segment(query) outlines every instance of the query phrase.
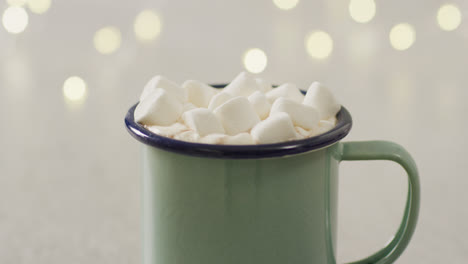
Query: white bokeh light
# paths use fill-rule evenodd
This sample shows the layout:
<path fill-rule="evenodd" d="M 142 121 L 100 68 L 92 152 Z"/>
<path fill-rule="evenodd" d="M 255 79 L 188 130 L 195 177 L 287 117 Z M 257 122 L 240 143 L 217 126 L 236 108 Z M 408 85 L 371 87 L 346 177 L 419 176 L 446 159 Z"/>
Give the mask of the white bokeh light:
<path fill-rule="evenodd" d="M 31 11 L 32 12 L 38 14 L 42 14 L 46 12 L 47 12 L 51 5 L 51 0 L 27 0 L 27 3 L 28 7 Z"/>
<path fill-rule="evenodd" d="M 94 41 L 94 45 L 97 51 L 103 54 L 110 54 L 114 52 L 120 47 L 121 43 L 121 34 L 119 29 L 118 28 L 109 26 L 110 27 L 105 27 L 100 29 L 95 33 L 93 41 Z"/>
<path fill-rule="evenodd" d="M 63 85 L 63 94 L 65 98 L 68 102 L 82 102 L 84 99 L 86 95 L 87 86 L 84 80 L 81 78 L 77 76 L 72 76 L 65 80 L 65 81 Z"/>
<path fill-rule="evenodd" d="M 28 25 L 29 19 L 28 15 L 24 8 L 16 6 L 14 6 L 7 8 L 4 12 L 2 18 L 2 22 L 4 27 L 7 31 L 8 32 L 14 34 L 18 34 L 24 31 Z"/>
<path fill-rule="evenodd" d="M 265 52 L 260 49 L 256 48 L 252 49 L 250 49 L 245 52 L 243 58 L 243 62 L 244 66 L 249 72 L 254 73 L 259 73 L 263 72 L 267 65 L 268 60 L 266 55 Z"/>
<path fill-rule="evenodd" d="M 150 10 L 144 10 L 138 14 L 135 20 L 134 24 L 134 28 L 135 34 L 138 40 L 142 42 L 147 42 L 156 39 L 159 35 L 161 31 L 161 21 L 158 15 L 154 11 Z"/>
<path fill-rule="evenodd" d="M 285 10 L 289 10 L 293 8 L 298 4 L 299 0 L 273 0 L 274 4 L 280 9 Z"/>
<path fill-rule="evenodd" d="M 316 31 L 311 33 L 306 37 L 305 42 L 305 46 L 308 53 L 311 57 L 318 59 L 324 59 L 330 56 L 331 53 L 333 49 L 333 41 L 329 34 L 323 31 Z"/>
<path fill-rule="evenodd" d="M 442 30 L 449 31 L 455 30 L 460 25 L 462 17 L 460 10 L 458 7 L 452 4 L 447 4 L 440 7 L 437 14 L 437 21 L 439 26 Z"/>
<path fill-rule="evenodd" d="M 375 0 L 351 0 L 349 4 L 349 12 L 352 19 L 359 23 L 366 23 L 370 21 L 374 18 L 376 11 L 376 5 L 374 1 Z"/>
<path fill-rule="evenodd" d="M 397 50 L 405 50 L 409 48 L 414 44 L 415 40 L 415 31 L 413 27 L 409 24 L 405 23 L 401 23 L 394 26 L 391 30 L 389 36 L 390 42 L 393 48 Z"/>

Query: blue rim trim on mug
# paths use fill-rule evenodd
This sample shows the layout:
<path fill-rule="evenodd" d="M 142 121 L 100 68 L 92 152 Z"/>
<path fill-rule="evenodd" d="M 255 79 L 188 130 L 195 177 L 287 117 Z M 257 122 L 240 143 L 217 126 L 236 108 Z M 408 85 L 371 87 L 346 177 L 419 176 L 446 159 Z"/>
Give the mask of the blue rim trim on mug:
<path fill-rule="evenodd" d="M 136 139 L 144 144 L 168 151 L 187 155 L 203 157 L 237 159 L 250 159 L 280 157 L 290 155 L 298 154 L 311 151 L 325 147 L 334 143 L 345 137 L 351 129 L 352 125 L 352 119 L 350 114 L 345 107 L 342 106 L 336 117 L 337 121 L 336 126 L 328 132 L 309 138 L 272 144 L 246 145 L 219 145 L 189 142 L 177 140 L 158 135 L 148 130 L 134 120 L 134 111 L 137 105 L 137 103 L 128 110 L 125 119 L 125 124 L 130 134 Z M 226 85 L 214 85 L 214 87 L 221 88 Z"/>

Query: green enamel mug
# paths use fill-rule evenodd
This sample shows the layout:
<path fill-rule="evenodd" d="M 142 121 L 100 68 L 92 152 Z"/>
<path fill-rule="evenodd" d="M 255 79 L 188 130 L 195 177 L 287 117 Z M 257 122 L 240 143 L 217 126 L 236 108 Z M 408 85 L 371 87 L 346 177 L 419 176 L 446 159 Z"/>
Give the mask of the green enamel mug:
<path fill-rule="evenodd" d="M 340 162 L 354 160 L 389 160 L 399 163 L 407 172 L 409 185 L 407 201 L 401 225 L 392 240 L 379 251 L 367 258 L 353 263 L 392 263 L 400 256 L 408 244 L 416 226 L 420 200 L 420 189 L 417 168 L 411 156 L 399 145 L 387 141 L 340 142 L 351 130 L 352 120 L 348 111 L 343 106 L 338 114 L 336 127 L 324 134 L 306 139 L 275 144 L 239 146 L 212 145 L 179 141 L 153 134 L 134 121 L 133 114 L 135 105 L 128 111 L 125 121 L 128 130 L 132 136 L 142 143 L 143 183 L 143 264 L 336 264 L 337 235 L 338 171 Z"/>

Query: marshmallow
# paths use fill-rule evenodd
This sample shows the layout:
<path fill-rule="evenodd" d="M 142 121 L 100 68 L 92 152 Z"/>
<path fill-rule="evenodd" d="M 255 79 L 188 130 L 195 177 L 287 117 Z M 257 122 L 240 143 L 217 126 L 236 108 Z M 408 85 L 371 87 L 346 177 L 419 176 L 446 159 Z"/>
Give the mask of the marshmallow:
<path fill-rule="evenodd" d="M 165 137 L 169 137 L 171 138 L 178 134 L 189 130 L 189 128 L 185 125 L 177 122 L 169 126 L 147 126 L 146 128 L 150 131 L 154 133 Z"/>
<path fill-rule="evenodd" d="M 200 136 L 195 132 L 190 130 L 191 131 L 186 131 L 175 135 L 174 138 L 175 139 L 183 141 L 192 142 L 197 142 L 200 140 Z"/>
<path fill-rule="evenodd" d="M 134 113 L 135 121 L 141 124 L 150 131 L 159 135 L 184 141 L 211 144 L 240 145 L 263 144 L 282 142 L 295 139 L 302 139 L 325 133 L 335 127 L 337 121 L 335 116 L 341 107 L 328 89 L 317 82 L 312 83 L 307 92 L 306 97 L 293 83 L 287 83 L 273 89 L 271 83 L 243 71 L 228 85 L 223 89 L 217 89 L 199 81 L 191 80 L 185 82 L 181 86 L 161 76 L 154 77 L 146 84 Z"/>
<path fill-rule="evenodd" d="M 256 143 L 261 144 L 265 144 L 281 142 L 291 140 L 297 138 L 295 129 L 291 119 L 289 115 L 283 112 L 279 112 L 271 115 L 266 119 L 256 125 L 251 131 L 252 137 Z"/>
<path fill-rule="evenodd" d="M 186 95 L 184 89 L 177 84 L 173 82 L 162 76 L 159 75 L 154 77 L 146 84 L 140 97 L 140 101 L 141 101 L 147 96 L 155 90 L 155 89 L 160 88 L 165 90 L 179 100 L 183 102 L 185 101 L 186 97 Z"/>
<path fill-rule="evenodd" d="M 183 104 L 163 88 L 157 88 L 145 97 L 137 106 L 134 113 L 134 117 L 136 122 L 147 125 L 152 125 L 167 126 L 175 123 L 180 116 L 183 110 Z"/>
<path fill-rule="evenodd" d="M 223 141 L 223 144 L 226 145 L 250 145 L 255 144 L 255 143 L 252 138 L 252 137 L 249 133 L 245 132 L 246 133 L 241 133 L 234 136 L 226 136 Z"/>
<path fill-rule="evenodd" d="M 272 84 L 267 81 L 264 79 L 260 78 L 256 78 L 255 80 L 258 86 L 260 91 L 264 93 L 266 93 L 272 90 L 273 88 Z"/>
<path fill-rule="evenodd" d="M 203 108 L 197 108 L 186 112 L 181 116 L 187 126 L 191 129 L 196 132 L 201 136 L 203 136 L 214 133 L 224 133 L 224 129 L 222 125 L 214 114 L 209 109 Z"/>
<path fill-rule="evenodd" d="M 262 120 L 269 116 L 268 115 L 270 111 L 271 105 L 266 97 L 262 92 L 258 91 L 256 91 L 249 96 L 248 99 L 254 108 L 257 114 Z"/>
<path fill-rule="evenodd" d="M 311 133 L 311 131 L 310 131 L 298 126 L 295 126 L 295 128 L 298 138 L 303 139 L 309 137 Z"/>
<path fill-rule="evenodd" d="M 246 97 L 237 97 L 232 99 L 231 99 L 218 107 L 214 110 L 214 113 L 218 118 L 221 122 L 225 130 L 227 135 L 235 135 L 239 133 L 246 132 L 256 125 L 260 120 L 255 110 Z"/>
<path fill-rule="evenodd" d="M 224 88 L 224 91 L 234 96 L 243 96 L 247 97 L 254 92 L 260 89 L 260 88 L 256 81 L 251 74 L 249 74 L 245 72 L 241 72 L 233 81 Z"/>
<path fill-rule="evenodd" d="M 187 100 L 192 103 L 198 107 L 202 107 L 207 108 L 209 104 L 211 99 L 218 91 L 217 89 L 199 81 L 193 80 L 188 80 L 182 84 L 183 89 L 184 88 L 187 95 Z"/>
<path fill-rule="evenodd" d="M 254 142 L 251 135 L 250 134 L 245 132 L 246 133 L 241 133 L 234 136 L 226 136 L 224 139 L 223 144 L 228 145 L 249 145 L 254 144 Z"/>
<path fill-rule="evenodd" d="M 172 138 L 173 137 L 177 134 L 184 132 L 189 130 L 189 128 L 183 124 L 179 123 L 175 123 L 169 126 L 147 126 L 147 129 L 154 133 L 158 134 L 159 135 Z"/>
<path fill-rule="evenodd" d="M 325 119 L 333 117 L 337 114 L 341 107 L 341 106 L 336 100 L 330 90 L 318 82 L 313 82 L 310 86 L 308 90 L 304 99 L 303 104 L 313 106 L 319 113 L 319 119 Z"/>
<path fill-rule="evenodd" d="M 299 103 L 302 103 L 304 99 L 304 96 L 295 84 L 290 83 L 286 83 L 274 89 L 273 89 L 266 94 L 266 96 L 270 102 L 271 103 L 272 103 L 277 99 L 281 97 L 290 99 Z"/>
<path fill-rule="evenodd" d="M 271 108 L 271 114 L 280 112 L 284 112 L 288 114 L 293 122 L 295 126 L 299 126 L 306 129 L 312 129 L 318 125 L 319 119 L 317 110 L 310 106 L 298 103 L 290 99 L 282 98 L 278 98 L 273 104 Z"/>
<path fill-rule="evenodd" d="M 200 144 L 201 143 L 210 144 L 223 144 L 224 140 L 227 136 L 225 134 L 221 134 L 215 133 L 217 134 L 210 134 L 199 139 Z"/>
<path fill-rule="evenodd" d="M 183 112 L 186 112 L 191 110 L 194 109 L 199 108 L 193 104 L 189 102 L 187 104 L 186 102 L 183 106 Z"/>
<path fill-rule="evenodd" d="M 227 101 L 235 97 L 225 92 L 221 92 L 213 96 L 209 104 L 208 109 L 213 110 Z"/>
<path fill-rule="evenodd" d="M 333 116 L 325 120 L 322 121 L 327 121 L 327 122 L 332 124 L 334 127 L 336 124 L 337 120 L 336 116 Z"/>
<path fill-rule="evenodd" d="M 336 119 L 335 117 L 331 117 L 331 118 L 323 120 L 320 120 L 319 124 L 314 130 L 314 136 L 317 135 L 322 134 L 329 131 L 336 126 Z"/>

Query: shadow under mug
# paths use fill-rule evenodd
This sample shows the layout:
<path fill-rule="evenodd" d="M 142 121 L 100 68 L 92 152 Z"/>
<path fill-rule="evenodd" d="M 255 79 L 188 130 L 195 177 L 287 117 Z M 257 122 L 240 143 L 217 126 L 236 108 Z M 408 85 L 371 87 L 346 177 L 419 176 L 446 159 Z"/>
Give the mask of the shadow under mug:
<path fill-rule="evenodd" d="M 153 134 L 134 121 L 134 105 L 127 113 L 125 123 L 130 134 L 142 143 L 143 160 L 143 264 L 277 264 L 336 263 L 338 184 L 338 169 L 340 161 L 355 160 L 390 160 L 398 163 L 407 171 L 409 184 L 408 195 L 402 222 L 393 239 L 379 251 L 367 258 L 353 263 L 392 263 L 400 256 L 408 244 L 415 229 L 419 211 L 420 189 L 417 168 L 411 156 L 399 145 L 386 141 L 340 142 L 351 130 L 352 120 L 348 111 L 343 106 L 337 116 L 337 125 L 327 133 L 306 139 L 275 144 L 239 146 L 212 145 L 179 141 Z"/>

